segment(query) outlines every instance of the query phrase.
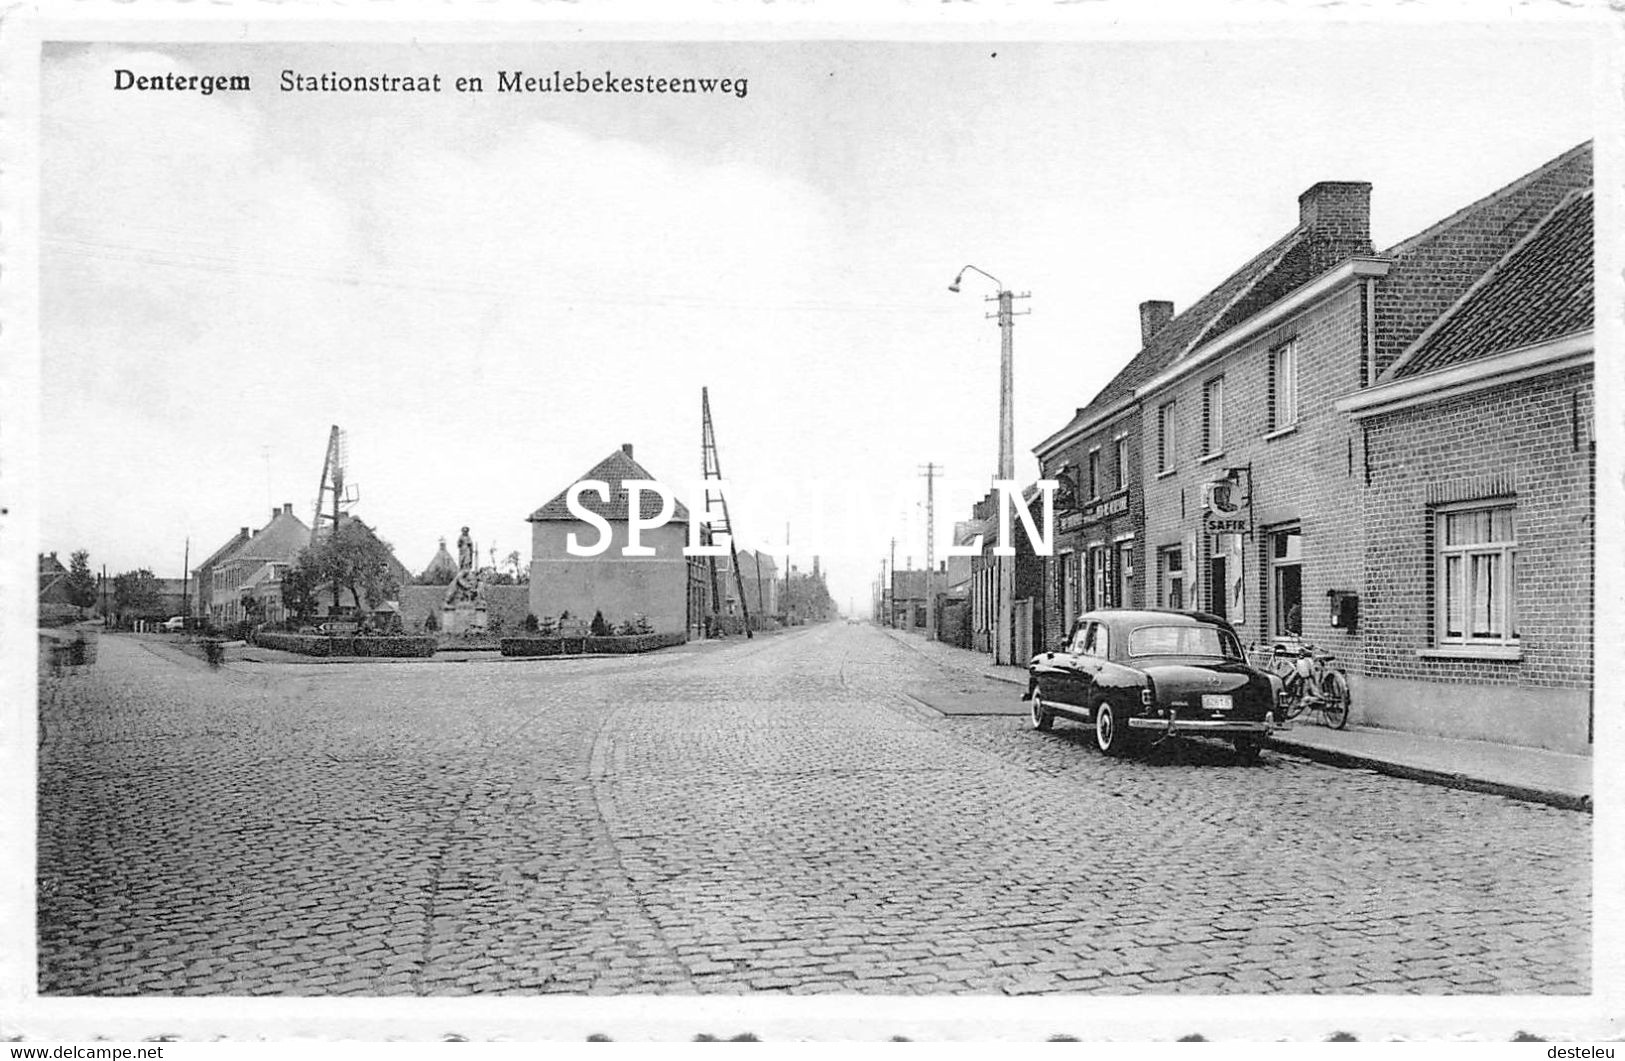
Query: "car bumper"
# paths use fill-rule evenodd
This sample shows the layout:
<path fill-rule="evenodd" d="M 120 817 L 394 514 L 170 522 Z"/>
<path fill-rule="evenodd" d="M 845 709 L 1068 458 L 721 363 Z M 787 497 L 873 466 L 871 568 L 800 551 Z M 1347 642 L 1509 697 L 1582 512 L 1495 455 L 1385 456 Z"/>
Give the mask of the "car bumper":
<path fill-rule="evenodd" d="M 1253 734 L 1264 735 L 1292 728 L 1290 723 L 1280 723 L 1268 720 L 1198 719 L 1159 719 L 1134 717 L 1127 720 L 1131 729 L 1142 730 L 1159 730 L 1170 736 L 1186 733 L 1203 734 Z"/>

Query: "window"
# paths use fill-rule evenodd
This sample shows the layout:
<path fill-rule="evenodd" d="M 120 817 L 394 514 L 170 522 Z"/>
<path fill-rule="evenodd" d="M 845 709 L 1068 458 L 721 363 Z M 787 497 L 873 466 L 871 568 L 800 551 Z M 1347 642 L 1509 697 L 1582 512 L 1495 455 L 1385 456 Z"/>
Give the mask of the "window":
<path fill-rule="evenodd" d="M 1092 500 L 1097 499 L 1101 496 L 1100 461 L 1100 452 L 1097 448 L 1090 450 L 1088 455 L 1087 484 L 1088 497 Z"/>
<path fill-rule="evenodd" d="M 1141 627 L 1130 631 L 1128 641 L 1128 654 L 1132 657 L 1159 656 L 1194 656 L 1238 660 L 1245 658 L 1239 643 L 1228 631 L 1216 626 L 1200 625 L 1178 626 L 1167 625 Z"/>
<path fill-rule="evenodd" d="M 1466 506 L 1440 510 L 1435 516 L 1434 538 L 1437 561 L 1436 576 L 1438 642 L 1442 644 L 1513 644 L 1518 638 L 1515 610 L 1514 578 L 1517 547 L 1514 525 L 1515 506 L 1508 501 L 1489 505 Z"/>
<path fill-rule="evenodd" d="M 1216 455 L 1223 452 L 1223 376 L 1208 381 L 1203 388 L 1203 408 L 1202 412 L 1203 446 L 1202 453 L 1206 456 Z"/>
<path fill-rule="evenodd" d="M 1107 591 L 1109 581 L 1107 571 L 1108 551 L 1104 544 L 1089 545 L 1086 555 L 1086 576 L 1087 598 L 1086 609 L 1091 610 L 1108 606 Z"/>
<path fill-rule="evenodd" d="M 1166 472 L 1174 468 L 1177 441 L 1175 434 L 1174 409 L 1175 403 L 1170 401 L 1159 406 L 1157 414 L 1157 465 L 1159 473 Z"/>
<path fill-rule="evenodd" d="M 1116 490 L 1121 491 L 1128 488 L 1128 465 L 1129 459 L 1127 435 L 1118 437 L 1115 441 L 1116 459 Z"/>
<path fill-rule="evenodd" d="M 1093 634 L 1096 624 L 1092 623 L 1084 623 L 1075 630 L 1073 637 L 1066 650 L 1072 654 L 1084 654 L 1089 651 L 1092 641 Z"/>
<path fill-rule="evenodd" d="M 1160 580 L 1158 588 L 1158 602 L 1160 606 L 1177 609 L 1185 608 L 1183 586 L 1182 553 L 1178 546 L 1159 550 L 1159 562 Z"/>
<path fill-rule="evenodd" d="M 1125 608 L 1132 607 L 1132 582 L 1134 570 L 1133 557 L 1133 548 L 1134 544 L 1132 540 L 1124 540 L 1116 543 L 1116 606 Z"/>
<path fill-rule="evenodd" d="M 1269 428 L 1272 432 L 1286 429 L 1298 421 L 1298 372 L 1296 342 L 1292 341 L 1270 352 L 1268 396 L 1269 404 Z"/>
<path fill-rule="evenodd" d="M 1289 528 L 1274 532 L 1269 537 L 1271 612 L 1272 629 L 1276 637 L 1298 637 L 1302 635 L 1302 536 L 1299 528 Z"/>

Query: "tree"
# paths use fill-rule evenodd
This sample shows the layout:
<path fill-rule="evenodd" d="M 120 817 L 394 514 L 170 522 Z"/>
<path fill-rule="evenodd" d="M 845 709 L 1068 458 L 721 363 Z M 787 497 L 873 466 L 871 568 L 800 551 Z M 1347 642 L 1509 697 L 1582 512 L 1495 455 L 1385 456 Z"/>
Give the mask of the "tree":
<path fill-rule="evenodd" d="M 66 580 L 70 602 L 76 607 L 82 609 L 93 606 L 97 600 L 97 584 L 88 564 L 88 550 L 77 550 L 71 554 L 70 570 Z"/>
<path fill-rule="evenodd" d="M 399 582 L 391 567 L 392 549 L 358 521 L 350 518 L 339 523 L 332 533 L 315 547 L 322 578 L 333 586 L 335 608 L 339 603 L 339 589 L 348 589 L 360 612 L 368 612 L 399 595 Z"/>
<path fill-rule="evenodd" d="M 528 572 L 523 567 L 519 550 L 512 550 L 505 559 L 505 563 L 511 570 L 513 578 L 513 584 L 528 584 Z"/>
<path fill-rule="evenodd" d="M 281 593 L 283 606 L 296 623 L 303 624 L 315 614 L 318 606 L 317 593 L 323 580 L 319 562 L 310 549 L 306 548 L 300 550 L 291 566 L 283 572 L 281 579 Z"/>
<path fill-rule="evenodd" d="M 114 607 L 120 617 L 147 618 L 156 617 L 162 608 L 162 597 L 160 585 L 156 577 L 149 569 L 143 568 L 119 574 L 114 579 Z"/>

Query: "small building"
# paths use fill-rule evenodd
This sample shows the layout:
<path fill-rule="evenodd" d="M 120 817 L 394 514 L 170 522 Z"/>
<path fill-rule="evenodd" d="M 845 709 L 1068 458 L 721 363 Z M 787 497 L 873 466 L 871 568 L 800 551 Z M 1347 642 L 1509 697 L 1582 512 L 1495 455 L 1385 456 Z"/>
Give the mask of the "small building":
<path fill-rule="evenodd" d="M 531 614 L 556 618 L 567 611 L 572 618 L 589 620 L 600 611 L 608 622 L 618 624 L 642 615 L 656 632 L 691 632 L 703 621 L 705 600 L 697 594 L 710 592 L 703 565 L 683 555 L 688 533 L 686 506 L 674 499 L 674 514 L 664 526 L 642 532 L 640 544 L 654 551 L 649 556 L 627 556 L 622 553 L 628 542 L 630 499 L 626 481 L 655 479 L 633 458 L 633 447 L 626 443 L 583 474 L 577 481 L 600 481 L 607 485 L 608 497 L 588 489 L 579 494 L 578 507 L 602 518 L 610 528 L 609 548 L 593 556 L 573 556 L 566 547 L 572 533 L 580 545 L 591 546 L 599 541 L 600 530 L 570 512 L 566 488 L 527 517 L 532 527 L 532 553 L 529 597 Z M 658 494 L 643 492 L 639 509 L 639 518 L 652 519 L 661 511 Z"/>
<path fill-rule="evenodd" d="M 1361 503 L 1366 530 L 1364 593 L 1357 616 L 1365 641 L 1365 722 L 1419 732 L 1585 753 L 1591 744 L 1595 542 L 1593 195 L 1587 190 L 1572 193 L 1404 351 L 1371 387 L 1338 403 L 1363 428 L 1366 487 Z"/>

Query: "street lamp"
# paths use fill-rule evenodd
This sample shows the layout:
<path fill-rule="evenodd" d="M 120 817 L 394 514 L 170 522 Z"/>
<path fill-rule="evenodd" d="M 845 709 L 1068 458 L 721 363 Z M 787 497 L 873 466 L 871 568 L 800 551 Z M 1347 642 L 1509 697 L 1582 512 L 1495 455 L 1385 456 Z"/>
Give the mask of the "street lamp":
<path fill-rule="evenodd" d="M 998 303 L 997 319 L 1001 333 L 1000 414 L 998 479 L 1010 483 L 1014 481 L 1013 423 L 1012 399 L 1013 395 L 1012 340 L 1014 295 L 998 278 L 978 267 L 967 263 L 948 287 L 951 292 L 958 293 L 965 274 L 970 271 L 980 274 L 995 285 L 998 294 L 987 299 Z M 993 559 L 996 576 L 996 585 L 993 604 L 995 617 L 994 662 L 998 664 L 1015 662 L 1012 640 L 1013 624 L 1014 564 L 996 554 Z"/>
<path fill-rule="evenodd" d="M 1000 425 L 998 478 L 1007 481 L 1014 480 L 1012 393 L 1013 388 L 1012 349 L 1013 301 L 1016 296 L 993 275 L 971 264 L 967 264 L 959 272 L 949 286 L 951 292 L 958 293 L 966 272 L 974 272 L 992 281 L 998 293 L 987 300 L 998 302 L 997 318 L 1001 332 Z"/>

